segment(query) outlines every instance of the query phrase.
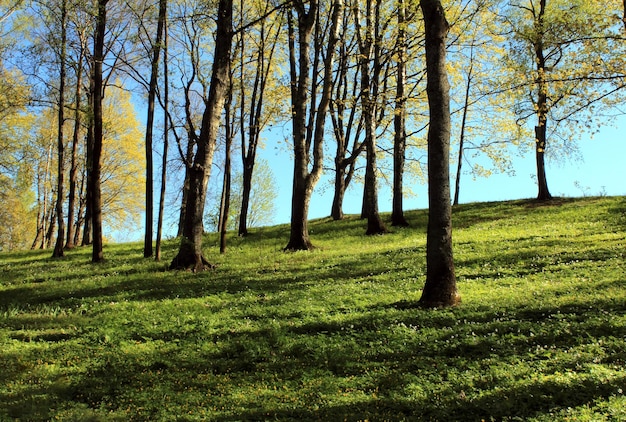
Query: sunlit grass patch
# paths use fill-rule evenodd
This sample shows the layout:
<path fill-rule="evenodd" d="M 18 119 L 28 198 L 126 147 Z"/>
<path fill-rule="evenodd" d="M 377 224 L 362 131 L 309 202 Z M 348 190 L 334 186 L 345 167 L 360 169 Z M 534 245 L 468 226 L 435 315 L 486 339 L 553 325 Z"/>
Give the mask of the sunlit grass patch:
<path fill-rule="evenodd" d="M 384 236 L 366 237 L 364 222 L 352 216 L 342 223 L 323 219 L 310 223 L 314 252 L 282 252 L 289 234 L 285 226 L 254 230 L 248 238 L 231 237 L 226 255 L 217 253 L 217 236 L 207 235 L 205 253 L 217 268 L 200 274 L 165 271 L 166 265 L 141 258 L 140 244 L 108 245 L 104 265 L 89 264 L 90 250 L 78 248 L 60 260 L 49 259 L 49 250 L 0 255 L 0 369 L 0 416 L 0 420 L 294 420 L 624 420 L 626 380 L 626 337 L 625 198 L 588 198 L 537 204 L 532 201 L 464 205 L 453 210 L 456 273 L 463 303 L 457 308 L 432 311 L 416 307 L 425 278 L 425 210 L 406 213 L 413 226 Z M 166 243 L 165 260 L 176 252 L 176 240 Z"/>

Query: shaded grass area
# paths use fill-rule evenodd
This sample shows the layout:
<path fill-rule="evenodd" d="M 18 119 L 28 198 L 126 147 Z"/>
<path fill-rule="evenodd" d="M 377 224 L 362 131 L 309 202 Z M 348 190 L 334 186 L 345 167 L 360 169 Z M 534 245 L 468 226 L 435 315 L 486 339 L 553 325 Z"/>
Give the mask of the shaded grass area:
<path fill-rule="evenodd" d="M 232 238 L 227 255 L 217 254 L 215 237 L 208 236 L 206 254 L 218 267 L 202 274 L 165 271 L 166 264 L 141 259 L 141 244 L 111 245 L 104 250 L 108 261 L 101 265 L 89 264 L 90 250 L 76 249 L 60 260 L 49 259 L 49 251 L 0 254 L 0 369 L 0 420 L 164 420 L 325 420 L 437 420 L 444 421 L 517 420 L 626 420 L 626 269 L 625 262 L 626 197 L 557 200 L 546 203 L 523 201 L 463 205 L 454 210 L 455 263 L 463 304 L 455 309 L 425 310 L 417 307 L 425 272 L 425 210 L 407 213 L 412 226 L 384 236 L 364 237 L 364 223 L 353 217 L 339 223 L 324 219 L 311 222 L 311 235 L 318 249 L 309 253 L 283 253 L 288 234 L 286 225 L 260 229 L 246 239 Z M 166 245 L 165 258 L 175 255 L 176 241 Z"/>

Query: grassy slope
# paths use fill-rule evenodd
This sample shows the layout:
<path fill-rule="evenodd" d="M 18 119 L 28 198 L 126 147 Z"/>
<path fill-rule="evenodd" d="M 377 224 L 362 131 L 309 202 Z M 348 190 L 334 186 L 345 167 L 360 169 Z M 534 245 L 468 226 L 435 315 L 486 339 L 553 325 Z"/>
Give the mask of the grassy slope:
<path fill-rule="evenodd" d="M 89 264 L 89 249 L 72 251 L 62 260 L 49 259 L 50 251 L 0 254 L 0 420 L 260 420 L 511 420 L 626 420 L 626 264 L 626 197 L 555 201 L 547 206 L 525 201 L 464 205 L 454 210 L 455 261 L 463 305 L 451 310 L 423 310 L 415 307 L 424 281 L 426 211 L 408 213 L 412 227 L 385 236 L 365 238 L 363 222 L 353 218 L 340 223 L 326 220 L 311 222 L 311 235 L 318 249 L 311 253 L 283 253 L 289 228 L 282 226 L 259 230 L 247 239 L 231 239 L 227 255 L 219 256 L 212 245 L 207 253 L 219 267 L 203 274 L 164 271 L 165 264 L 142 259 L 140 245 L 110 245 L 105 251 L 107 262 L 96 266 Z M 177 242 L 168 243 L 165 257 L 174 255 Z"/>

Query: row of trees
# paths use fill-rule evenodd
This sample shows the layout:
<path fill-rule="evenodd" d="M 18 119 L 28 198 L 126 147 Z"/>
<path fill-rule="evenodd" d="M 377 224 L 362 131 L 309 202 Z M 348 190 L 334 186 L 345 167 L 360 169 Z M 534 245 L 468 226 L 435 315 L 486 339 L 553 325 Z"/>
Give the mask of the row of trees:
<path fill-rule="evenodd" d="M 458 203 L 463 164 L 470 164 L 474 175 L 508 168 L 510 146 L 533 147 L 537 165 L 538 200 L 551 199 L 545 168 L 546 151 L 558 156 L 574 151 L 576 138 L 615 113 L 624 91 L 625 5 L 619 0 L 458 0 L 450 1 L 376 0 L 362 4 L 354 0 L 220 1 L 179 0 L 1 1 L 1 70 L 7 82 L 1 89 L 2 184 L 15 209 L 29 212 L 33 194 L 19 187 L 33 186 L 38 205 L 37 245 L 55 243 L 54 256 L 63 256 L 63 249 L 74 246 L 82 229 L 84 244 L 93 243 L 93 262 L 102 260 L 102 215 L 119 215 L 107 207 L 102 194 L 111 191 L 133 216 L 132 202 L 119 194 L 125 189 L 136 202 L 137 188 L 146 180 L 143 210 L 145 217 L 144 255 L 159 257 L 165 200 L 168 163 L 182 163 L 179 223 L 180 248 L 170 267 L 200 270 L 209 265 L 202 253 L 207 188 L 213 167 L 219 165 L 223 175 L 217 227 L 225 250 L 232 185 L 232 152 L 240 153 L 241 181 L 238 233 L 246 236 L 257 152 L 265 129 L 283 125 L 293 158 L 291 231 L 286 250 L 311 249 L 307 219 L 312 192 L 328 167 L 334 172 L 333 218 L 341 220 L 344 193 L 356 177 L 363 181 L 363 218 L 367 219 L 367 234 L 381 234 L 388 231 L 378 213 L 378 185 L 381 174 L 388 177 L 393 188 L 392 225 L 407 225 L 403 214 L 404 178 L 407 171 L 420 171 L 426 164 L 429 187 L 428 267 L 424 303 L 455 303 L 450 214 L 450 156 L 457 155 L 454 203 Z M 45 110 L 48 141 L 39 143 L 45 153 L 46 172 L 28 172 L 27 152 L 42 130 L 31 122 L 34 110 Z M 128 107 L 128 88 L 144 94 L 147 115 L 144 136 L 124 132 L 137 124 L 120 119 L 132 117 Z M 162 153 L 156 252 L 153 248 L 155 150 Z M 124 169 L 136 179 L 113 190 L 112 186 Z M 491 159 L 491 168 L 479 166 L 472 158 L 477 152 Z M 117 147 L 135 144 L 114 158 Z M 121 102 L 108 112 L 107 104 L 116 98 Z M 175 160 L 168 158 L 172 136 Z M 380 168 L 389 159 L 392 163 L 390 172 Z M 451 137 L 459 148 L 450 153 Z M 117 166 L 106 174 L 107 163 Z M 162 130 L 155 125 L 161 115 Z M 421 157 L 427 148 L 427 163 Z"/>

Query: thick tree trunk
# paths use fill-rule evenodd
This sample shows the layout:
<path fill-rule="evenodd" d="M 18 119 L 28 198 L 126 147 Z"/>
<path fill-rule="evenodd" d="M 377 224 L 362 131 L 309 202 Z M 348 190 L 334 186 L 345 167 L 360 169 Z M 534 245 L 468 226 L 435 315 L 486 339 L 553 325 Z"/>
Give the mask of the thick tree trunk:
<path fill-rule="evenodd" d="M 64 138 L 65 108 L 66 63 L 67 47 L 67 34 L 66 27 L 67 13 L 66 0 L 62 0 L 61 5 L 61 34 L 59 64 L 60 62 L 59 85 L 57 139 L 58 160 L 57 173 L 57 199 L 56 204 L 57 226 L 58 228 L 55 246 L 52 257 L 63 257 L 64 253 L 65 239 L 65 223 L 63 206 L 65 189 L 64 175 L 65 171 L 65 142 Z"/>
<path fill-rule="evenodd" d="M 103 83 L 103 79 L 104 41 L 106 30 L 106 24 L 107 14 L 106 7 L 109 0 L 98 0 L 98 13 L 94 40 L 93 71 L 93 107 L 94 129 L 93 162 L 91 182 L 91 186 L 92 202 L 91 202 L 93 241 L 92 248 L 92 262 L 96 263 L 103 261 L 102 205 L 101 190 L 102 151 L 103 145 L 103 120 L 102 103 L 104 90 Z"/>
<path fill-rule="evenodd" d="M 209 92 L 204 113 L 194 162 L 188 167 L 189 177 L 189 191 L 180 249 L 170 266 L 171 269 L 179 269 L 190 268 L 196 271 L 205 270 L 209 265 L 202 253 L 203 219 L 206 191 L 211 169 L 221 117 L 229 87 L 230 77 L 230 53 L 232 41 L 232 0 L 219 0 L 215 48 L 212 73 Z"/>
<path fill-rule="evenodd" d="M 291 97 L 292 101 L 292 119 L 294 143 L 294 173 L 293 182 L 290 238 L 285 250 L 308 250 L 312 248 L 308 230 L 308 213 L 311 196 L 314 188 L 321 175 L 323 163 L 323 143 L 325 128 L 325 119 L 329 107 L 332 88 L 332 76 L 335 47 L 339 39 L 338 30 L 343 11 L 343 0 L 333 0 L 332 25 L 329 36 L 324 62 L 324 71 L 321 97 L 316 110 L 313 106 L 307 115 L 308 92 L 311 81 L 310 66 L 311 41 L 313 30 L 316 24 L 319 4 L 316 0 L 312 0 L 307 11 L 302 1 L 296 1 L 295 6 L 298 16 L 298 59 L 296 59 L 295 36 L 291 19 L 289 23 L 290 74 L 292 83 Z M 314 51 L 315 56 L 323 55 L 323 51 Z M 312 148 L 312 158 L 308 150 Z M 309 163 L 313 166 L 309 172 Z"/>
<path fill-rule="evenodd" d="M 365 215 L 367 219 L 367 226 L 366 235 L 387 234 L 387 230 L 380 216 L 378 205 L 378 196 L 377 179 L 376 170 L 377 172 L 375 138 L 374 131 L 367 136 L 366 161 L 366 172 L 365 176 L 366 180 L 365 199 Z"/>
<path fill-rule="evenodd" d="M 185 166 L 185 175 L 183 183 L 182 191 L 181 204 L 179 216 L 179 220 L 177 234 L 177 238 L 183 235 L 184 222 L 186 217 L 188 200 L 190 185 L 190 175 L 189 166 Z M 185 159 L 185 163 L 190 163 L 193 161 L 194 147 L 196 143 L 193 139 L 193 136 L 188 136 L 187 148 L 186 153 Z"/>
<path fill-rule="evenodd" d="M 392 216 L 391 217 L 393 226 L 407 227 L 409 225 L 404 215 L 403 204 L 403 179 L 405 163 L 406 135 L 406 96 L 405 92 L 406 74 L 406 64 L 407 48 L 405 28 L 405 20 L 406 8 L 404 0 L 399 0 L 398 5 L 398 20 L 397 51 L 398 58 L 397 67 L 396 96 L 395 103 L 394 127 L 393 178 Z"/>
<path fill-rule="evenodd" d="M 449 25 L 445 18 L 444 10 L 439 0 L 421 0 L 421 6 L 424 18 L 427 73 L 427 91 L 430 115 L 430 121 L 428 133 L 428 175 L 429 215 L 427 233 L 427 277 L 420 301 L 421 305 L 427 307 L 453 306 L 460 302 L 460 297 L 457 291 L 453 257 L 449 167 L 450 118 L 449 101 L 449 87 L 445 65 L 446 41 Z"/>

